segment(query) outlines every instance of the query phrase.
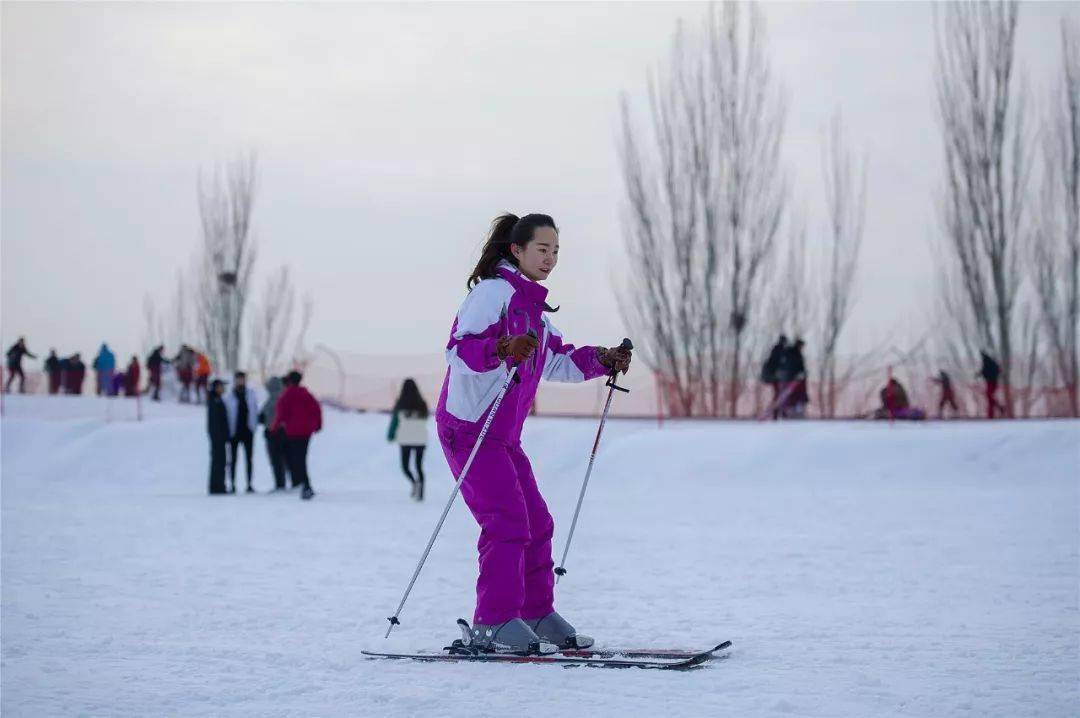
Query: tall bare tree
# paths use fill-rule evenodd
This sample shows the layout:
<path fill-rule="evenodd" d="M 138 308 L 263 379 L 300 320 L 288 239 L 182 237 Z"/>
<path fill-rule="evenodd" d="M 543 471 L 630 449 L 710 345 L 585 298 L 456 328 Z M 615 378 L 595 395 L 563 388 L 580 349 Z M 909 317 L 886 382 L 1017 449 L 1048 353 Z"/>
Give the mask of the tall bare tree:
<path fill-rule="evenodd" d="M 823 152 L 824 187 L 829 225 L 822 266 L 817 273 L 823 314 L 820 327 L 817 369 L 817 389 L 819 410 L 824 417 L 835 417 L 837 401 L 837 350 L 840 337 L 849 316 L 855 275 L 863 237 L 866 187 L 865 159 L 862 168 L 856 173 L 852 166 L 852 159 L 843 144 L 841 119 L 838 112 L 832 119 Z"/>
<path fill-rule="evenodd" d="M 281 267 L 268 278 L 258 301 L 253 305 L 250 317 L 250 351 L 254 366 L 264 378 L 283 360 L 286 345 L 291 333 L 295 310 L 296 289 L 292 282 L 287 265 Z"/>
<path fill-rule="evenodd" d="M 207 351 L 216 366 L 226 370 L 238 369 L 241 355 L 242 326 L 249 295 L 249 285 L 256 255 L 256 245 L 251 226 L 256 186 L 256 163 L 253 154 L 235 160 L 223 168 L 218 168 L 209 180 L 200 179 L 198 185 L 199 210 L 202 222 L 203 243 L 197 267 L 198 323 Z"/>
<path fill-rule="evenodd" d="M 755 315 L 756 300 L 762 293 L 778 230 L 784 219 L 788 180 L 779 160 L 785 110 L 782 95 L 775 85 L 765 52 L 764 21 L 758 7 L 730 3 L 710 8 L 701 32 L 686 32 L 681 24 L 676 28 L 669 61 L 650 75 L 648 86 L 652 135 L 640 140 L 624 98 L 621 151 L 629 208 L 627 243 L 632 278 L 625 289 L 628 320 L 642 338 L 643 357 L 668 380 L 673 412 L 714 414 L 737 412 L 746 355 L 745 333 Z"/>
<path fill-rule="evenodd" d="M 937 94 L 944 144 L 946 179 L 943 205 L 944 245 L 948 251 L 942 274 L 942 292 L 959 342 L 970 367 L 981 347 L 1000 358 L 1007 409 L 1011 411 L 1014 349 L 1014 310 L 1021 283 L 1019 248 L 1027 215 L 1026 202 L 1030 166 L 1029 137 L 1025 120 L 1024 86 L 1014 75 L 1014 48 L 1018 14 L 1017 2 L 945 3 L 935 15 L 937 42 Z"/>
<path fill-rule="evenodd" d="M 143 299 L 143 327 L 141 341 L 142 351 L 144 355 L 148 354 L 156 347 L 164 341 L 164 324 L 157 310 L 155 301 L 148 292 Z"/>
<path fill-rule="evenodd" d="M 1038 219 L 1035 226 L 1033 246 L 1033 277 L 1054 367 L 1067 391 L 1069 410 L 1072 416 L 1080 416 L 1078 385 L 1080 378 L 1080 344 L 1077 339 L 1080 328 L 1080 47 L 1075 26 L 1063 20 L 1061 25 L 1062 63 L 1061 75 L 1051 95 L 1051 102 L 1043 136 L 1044 162 Z"/>

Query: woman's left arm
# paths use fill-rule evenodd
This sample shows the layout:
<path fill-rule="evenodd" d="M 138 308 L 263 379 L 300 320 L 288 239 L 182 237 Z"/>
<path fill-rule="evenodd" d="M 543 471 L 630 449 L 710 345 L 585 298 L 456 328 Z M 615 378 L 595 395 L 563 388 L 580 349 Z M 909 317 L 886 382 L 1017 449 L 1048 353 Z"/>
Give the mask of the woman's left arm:
<path fill-rule="evenodd" d="M 609 374 L 611 370 L 600 361 L 602 347 L 594 346 L 584 346 L 578 347 L 564 342 L 562 335 L 548 322 L 549 335 L 545 347 L 543 378 L 548 381 L 578 383 Z"/>

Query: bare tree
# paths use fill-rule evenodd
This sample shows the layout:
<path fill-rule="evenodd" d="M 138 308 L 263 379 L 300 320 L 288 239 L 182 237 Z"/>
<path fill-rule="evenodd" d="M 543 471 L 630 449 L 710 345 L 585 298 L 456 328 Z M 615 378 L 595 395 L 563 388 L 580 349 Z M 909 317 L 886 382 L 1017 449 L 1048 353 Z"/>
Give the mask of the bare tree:
<path fill-rule="evenodd" d="M 141 342 L 143 354 L 148 354 L 156 347 L 163 342 L 164 332 L 163 322 L 157 310 L 156 305 L 151 295 L 146 293 L 143 300 L 143 328 Z"/>
<path fill-rule="evenodd" d="M 183 344 L 192 342 L 191 318 L 192 299 L 187 290 L 188 284 L 182 271 L 178 270 L 169 312 L 170 320 L 167 335 L 168 347 L 178 347 Z"/>
<path fill-rule="evenodd" d="M 670 409 L 682 414 L 737 412 L 746 355 L 745 332 L 756 315 L 753 300 L 762 293 L 778 230 L 784 218 L 788 182 L 779 160 L 785 106 L 765 56 L 764 23 L 759 8 L 732 3 L 710 8 L 703 31 L 687 34 L 681 24 L 676 28 L 669 62 L 648 78 L 652 131 L 650 152 L 637 137 L 626 99 L 623 103 L 622 161 L 630 212 L 627 245 L 632 270 L 626 292 L 627 320 L 641 336 L 643 357 L 670 382 Z"/>
<path fill-rule="evenodd" d="M 210 180 L 204 182 L 201 176 L 198 186 L 199 208 L 202 222 L 203 244 L 197 270 L 198 322 L 207 351 L 216 366 L 227 370 L 239 368 L 241 352 L 241 333 L 252 271 L 256 255 L 256 246 L 251 227 L 256 185 L 256 165 L 254 155 L 236 159 L 224 169 L 219 168 Z"/>
<path fill-rule="evenodd" d="M 1013 76 L 1014 45 L 1018 14 L 1017 2 L 946 3 L 935 17 L 937 34 L 937 91 L 945 154 L 946 180 L 943 211 L 947 260 L 942 272 L 942 294 L 969 367 L 980 347 L 998 356 L 1002 367 L 1006 407 L 1011 412 L 1014 341 L 1013 313 L 1021 282 L 1018 251 L 1026 217 L 1026 199 L 1030 164 L 1029 139 L 1025 121 L 1024 87 Z"/>
<path fill-rule="evenodd" d="M 1061 27 L 1063 64 L 1060 78 L 1053 92 L 1044 134 L 1044 163 L 1040 210 L 1034 233 L 1032 265 L 1034 282 L 1044 327 L 1056 372 L 1067 390 L 1068 409 L 1072 416 L 1080 416 L 1077 385 L 1080 378 L 1080 344 L 1077 339 L 1080 328 L 1080 49 L 1075 27 L 1063 19 Z"/>
<path fill-rule="evenodd" d="M 837 349 L 840 337 L 849 315 L 855 274 L 863 237 L 866 184 L 865 161 L 858 175 L 853 171 L 851 157 L 843 146 L 841 118 L 837 113 L 832 120 L 823 153 L 824 186 L 829 225 L 823 265 L 818 271 L 821 301 L 824 312 L 820 327 L 817 369 L 817 389 L 819 410 L 824 417 L 835 417 L 837 392 Z"/>
<path fill-rule="evenodd" d="M 283 358 L 286 344 L 290 336 L 294 315 L 296 292 L 287 266 L 283 266 L 268 278 L 264 287 L 259 301 L 253 306 L 250 321 L 250 349 L 254 366 L 264 378 L 268 376 L 271 369 L 279 365 Z"/>
<path fill-rule="evenodd" d="M 310 293 L 305 293 L 302 305 L 300 324 L 296 336 L 293 354 L 293 364 L 306 366 L 310 359 L 312 353 L 307 349 L 306 338 L 313 315 L 314 301 Z"/>

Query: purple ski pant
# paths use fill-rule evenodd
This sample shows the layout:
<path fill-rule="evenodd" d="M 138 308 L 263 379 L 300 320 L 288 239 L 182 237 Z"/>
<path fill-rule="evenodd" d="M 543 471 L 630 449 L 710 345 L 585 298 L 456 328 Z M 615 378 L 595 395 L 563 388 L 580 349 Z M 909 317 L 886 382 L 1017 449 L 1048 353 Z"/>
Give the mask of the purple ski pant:
<path fill-rule="evenodd" d="M 481 529 L 478 545 L 479 557 L 479 575 L 476 586 L 477 599 L 473 623 L 488 625 L 499 624 L 514 618 L 529 620 L 544 617 L 553 611 L 554 576 L 551 543 L 554 522 L 539 490 L 529 460 L 519 444 L 508 445 L 489 435 L 481 446 L 461 487 L 461 494 Z M 475 445 L 477 434 L 440 425 L 438 433 L 441 445 L 456 480 Z"/>

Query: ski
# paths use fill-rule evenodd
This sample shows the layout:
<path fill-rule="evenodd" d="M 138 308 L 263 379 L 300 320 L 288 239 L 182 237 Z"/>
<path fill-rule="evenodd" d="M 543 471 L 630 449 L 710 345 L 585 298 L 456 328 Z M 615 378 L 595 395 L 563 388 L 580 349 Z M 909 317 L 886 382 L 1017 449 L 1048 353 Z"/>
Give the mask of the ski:
<path fill-rule="evenodd" d="M 433 652 L 403 653 L 392 653 L 369 651 L 362 651 L 363 655 L 377 659 L 398 659 L 437 662 L 482 662 L 555 665 L 566 667 L 582 666 L 600 668 L 637 668 L 649 670 L 666 670 L 683 671 L 696 668 L 717 657 L 717 654 L 731 647 L 731 641 L 725 641 L 711 649 L 699 652 L 665 651 L 631 651 L 639 656 L 623 653 L 619 654 L 609 651 L 575 651 L 591 655 L 576 655 L 565 653 L 554 655 L 527 655 L 457 652 L 437 653 Z M 656 655 L 663 657 L 645 657 Z"/>
<path fill-rule="evenodd" d="M 561 649 L 557 655 L 579 658 L 614 658 L 612 657 L 667 659 L 674 660 L 691 658 L 697 655 L 702 651 L 679 649 L 660 649 L 638 648 L 629 649 L 609 648 L 596 648 L 578 649 Z M 711 650 L 714 653 L 725 650 L 732 645 L 731 641 L 726 641 Z"/>

